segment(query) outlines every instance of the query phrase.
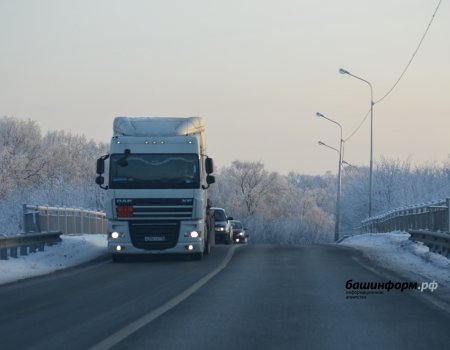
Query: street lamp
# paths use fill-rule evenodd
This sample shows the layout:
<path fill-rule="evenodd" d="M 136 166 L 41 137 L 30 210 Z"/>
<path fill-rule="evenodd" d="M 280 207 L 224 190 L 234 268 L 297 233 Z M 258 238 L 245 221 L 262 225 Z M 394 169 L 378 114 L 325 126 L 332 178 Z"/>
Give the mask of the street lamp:
<path fill-rule="evenodd" d="M 372 193 L 373 185 L 372 187 L 373 181 L 373 108 L 374 104 L 373 97 L 373 89 L 372 84 L 368 81 L 360 77 L 350 73 L 350 72 L 340 67 L 339 73 L 349 75 L 368 84 L 370 88 L 371 95 L 370 106 L 370 152 L 369 175 L 369 197 L 368 216 L 371 217 L 372 215 Z"/>
<path fill-rule="evenodd" d="M 327 144 L 321 141 L 318 141 L 318 143 L 320 146 L 324 146 L 335 151 L 339 154 L 339 150 L 338 149 Z M 347 162 L 343 161 L 342 161 L 343 164 Z"/>
<path fill-rule="evenodd" d="M 325 146 L 334 150 L 338 152 L 339 156 L 338 170 L 337 187 L 336 207 L 335 218 L 335 241 L 339 241 L 340 218 L 340 208 L 341 186 L 341 173 L 343 158 L 343 143 L 344 141 L 342 135 L 342 128 L 341 124 L 333 120 L 318 112 L 317 112 L 315 116 L 326 119 L 335 124 L 339 126 L 340 130 L 340 145 L 339 150 L 333 147 L 329 146 L 323 142 L 319 140 L 319 145 Z"/>
<path fill-rule="evenodd" d="M 318 141 L 318 143 L 320 146 L 324 146 L 333 150 L 339 154 L 339 150 L 321 141 Z M 355 168 L 357 167 L 349 163 L 343 159 L 342 160 L 342 169 L 344 169 L 344 165 L 350 167 Z M 344 150 L 344 145 L 343 148 L 343 153 L 345 153 Z"/>

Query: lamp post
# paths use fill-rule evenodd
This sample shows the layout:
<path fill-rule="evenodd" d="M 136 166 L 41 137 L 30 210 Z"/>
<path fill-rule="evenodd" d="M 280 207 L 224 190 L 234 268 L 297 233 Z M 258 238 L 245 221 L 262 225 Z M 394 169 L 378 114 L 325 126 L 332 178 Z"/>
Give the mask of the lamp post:
<path fill-rule="evenodd" d="M 372 84 L 368 81 L 360 77 L 350 73 L 350 72 L 340 67 L 339 73 L 349 75 L 368 84 L 370 88 L 371 97 L 370 104 L 370 152 L 369 175 L 369 195 L 368 212 L 368 216 L 371 217 L 372 215 L 372 209 L 373 175 L 373 108 L 374 104 L 373 97 L 373 89 Z"/>
<path fill-rule="evenodd" d="M 340 219 L 340 208 L 341 186 L 341 172 L 343 160 L 343 143 L 344 141 L 342 137 L 342 125 L 337 122 L 333 120 L 318 112 L 317 112 L 315 116 L 326 119 L 335 124 L 339 126 L 340 130 L 340 145 L 339 150 L 333 147 L 329 146 L 323 142 L 319 140 L 319 145 L 325 146 L 334 150 L 338 152 L 339 156 L 338 170 L 337 187 L 336 205 L 335 220 L 335 241 L 339 241 Z"/>

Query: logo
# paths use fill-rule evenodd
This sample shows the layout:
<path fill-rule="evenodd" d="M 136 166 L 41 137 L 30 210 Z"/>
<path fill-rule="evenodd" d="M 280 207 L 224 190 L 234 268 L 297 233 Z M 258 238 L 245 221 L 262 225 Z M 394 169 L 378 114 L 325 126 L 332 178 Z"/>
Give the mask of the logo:
<path fill-rule="evenodd" d="M 373 295 L 382 295 L 391 291 L 398 291 L 402 292 L 410 290 L 417 290 L 421 292 L 427 291 L 434 292 L 439 286 L 438 282 L 434 281 L 430 282 L 405 282 L 391 281 L 391 280 L 383 282 L 354 281 L 350 279 L 346 282 L 345 286 L 346 292 L 346 299 L 367 299 L 368 296 Z"/>
<path fill-rule="evenodd" d="M 131 199 L 116 199 L 116 203 L 117 205 L 121 205 L 132 204 L 133 200 Z"/>

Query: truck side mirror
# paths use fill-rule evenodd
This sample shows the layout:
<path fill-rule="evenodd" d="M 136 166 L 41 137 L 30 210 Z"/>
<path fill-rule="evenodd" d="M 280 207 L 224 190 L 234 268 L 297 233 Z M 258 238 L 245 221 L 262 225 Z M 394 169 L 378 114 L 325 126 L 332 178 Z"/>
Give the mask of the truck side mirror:
<path fill-rule="evenodd" d="M 99 175 L 100 176 L 97 176 L 95 181 L 98 186 L 99 184 L 99 187 L 105 190 L 109 189 L 108 188 L 108 186 L 105 186 L 103 185 L 105 180 L 103 176 Z"/>
<path fill-rule="evenodd" d="M 97 159 L 96 170 L 97 174 L 103 174 L 105 169 L 105 162 L 103 157 Z"/>
<path fill-rule="evenodd" d="M 202 185 L 202 189 L 206 189 L 205 190 L 209 188 L 210 184 L 215 183 L 215 177 L 211 175 L 207 175 L 206 179 L 207 185 L 207 186 Z"/>
<path fill-rule="evenodd" d="M 210 174 L 214 172 L 214 170 L 213 159 L 208 157 L 205 160 L 205 169 L 207 174 Z"/>
<path fill-rule="evenodd" d="M 99 174 L 100 175 L 104 173 L 105 169 L 105 160 L 108 159 L 110 155 L 108 154 L 106 154 L 97 159 L 96 170 L 97 174 Z"/>
<path fill-rule="evenodd" d="M 208 185 L 211 184 L 215 183 L 215 177 L 211 175 L 209 175 L 206 177 L 206 181 Z"/>
<path fill-rule="evenodd" d="M 230 217 L 227 218 L 227 220 L 234 220 L 234 218 L 230 216 Z"/>
<path fill-rule="evenodd" d="M 100 186 L 104 184 L 104 177 L 100 175 L 101 176 L 97 176 L 96 179 L 96 184 Z"/>

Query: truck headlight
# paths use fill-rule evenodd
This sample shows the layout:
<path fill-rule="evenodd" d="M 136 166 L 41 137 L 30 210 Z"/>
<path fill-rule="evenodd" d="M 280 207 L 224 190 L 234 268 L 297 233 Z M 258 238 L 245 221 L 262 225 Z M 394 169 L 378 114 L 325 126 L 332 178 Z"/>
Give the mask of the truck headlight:
<path fill-rule="evenodd" d="M 110 236 L 112 237 L 110 238 L 116 239 L 120 237 L 120 233 L 116 231 L 115 231 L 113 232 L 112 232 Z"/>
<path fill-rule="evenodd" d="M 195 231 L 191 231 L 190 233 L 190 237 L 193 238 L 198 238 L 199 236 L 199 232 L 198 232 L 194 230 Z"/>
<path fill-rule="evenodd" d="M 196 230 L 192 230 L 194 231 L 189 231 L 184 233 L 184 237 L 195 238 L 197 238 L 201 236 L 201 232 Z"/>

